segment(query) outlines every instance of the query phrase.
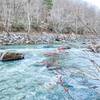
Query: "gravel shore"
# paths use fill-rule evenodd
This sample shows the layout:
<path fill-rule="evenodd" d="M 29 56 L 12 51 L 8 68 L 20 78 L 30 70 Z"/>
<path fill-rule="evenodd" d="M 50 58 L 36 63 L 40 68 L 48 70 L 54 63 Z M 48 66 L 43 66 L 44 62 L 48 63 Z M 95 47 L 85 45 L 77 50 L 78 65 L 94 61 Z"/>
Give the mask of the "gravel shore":
<path fill-rule="evenodd" d="M 45 44 L 59 42 L 65 42 L 67 40 L 68 36 L 67 36 L 63 34 L 64 35 L 60 34 L 50 34 L 43 32 L 45 33 L 39 34 L 34 34 L 20 33 L 8 33 L 10 34 L 4 33 L 0 34 L 0 44 L 2 45 L 17 44 Z"/>
<path fill-rule="evenodd" d="M 38 34 L 34 34 L 20 33 L 8 33 L 10 34 L 5 33 L 1 33 L 0 36 L 0 45 L 4 45 L 19 44 L 48 44 L 61 43 L 65 43 L 69 41 L 79 40 L 83 41 L 83 39 L 87 40 L 85 39 L 91 40 L 89 39 L 98 38 L 95 40 L 99 40 L 99 36 L 96 37 L 92 36 L 87 36 L 85 37 L 84 35 L 84 37 L 80 35 L 70 34 L 55 34 L 43 32 L 44 33 L 39 34 L 38 32 Z"/>

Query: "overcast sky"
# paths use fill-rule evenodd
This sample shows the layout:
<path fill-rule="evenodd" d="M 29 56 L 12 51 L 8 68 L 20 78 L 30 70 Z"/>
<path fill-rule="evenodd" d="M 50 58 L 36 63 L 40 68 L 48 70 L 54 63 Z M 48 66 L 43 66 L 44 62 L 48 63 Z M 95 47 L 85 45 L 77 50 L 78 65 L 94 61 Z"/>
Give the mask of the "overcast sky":
<path fill-rule="evenodd" d="M 100 0 L 83 0 L 86 1 L 89 3 L 91 3 L 91 4 L 96 6 L 100 8 Z"/>

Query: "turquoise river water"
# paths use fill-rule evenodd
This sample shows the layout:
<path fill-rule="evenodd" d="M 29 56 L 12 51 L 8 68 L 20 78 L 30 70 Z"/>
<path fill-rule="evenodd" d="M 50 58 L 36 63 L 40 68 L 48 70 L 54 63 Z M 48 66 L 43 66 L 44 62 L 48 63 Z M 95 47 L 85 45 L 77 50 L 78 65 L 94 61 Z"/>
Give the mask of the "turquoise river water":
<path fill-rule="evenodd" d="M 89 59 L 95 60 L 98 65 L 100 65 L 100 54 L 94 54 L 91 52 L 85 51 L 84 48 L 78 48 L 74 47 L 70 49 L 60 53 L 59 55 L 53 56 L 48 57 L 50 56 L 43 55 L 47 52 L 57 52 L 57 48 L 61 46 L 59 45 L 34 45 L 25 45 L 27 46 L 21 45 L 22 46 L 15 45 L 17 46 L 1 46 L 0 48 L 0 52 L 12 52 L 10 51 L 23 53 L 25 57 L 26 58 L 22 60 L 5 62 L 0 61 L 0 100 L 100 100 L 100 72 L 97 71 L 96 66 L 89 61 Z M 61 69 L 52 70 L 48 70 L 47 65 L 43 64 L 44 61 L 52 62 L 53 61 L 58 63 L 61 68 Z M 54 66 L 56 65 L 51 65 Z"/>

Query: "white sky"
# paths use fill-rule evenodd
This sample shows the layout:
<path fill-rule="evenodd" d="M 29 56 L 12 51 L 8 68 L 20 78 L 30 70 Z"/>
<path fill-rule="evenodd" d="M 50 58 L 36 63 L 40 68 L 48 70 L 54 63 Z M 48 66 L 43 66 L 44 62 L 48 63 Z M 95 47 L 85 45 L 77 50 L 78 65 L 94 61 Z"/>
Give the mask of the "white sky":
<path fill-rule="evenodd" d="M 100 8 L 100 0 L 84 0 L 87 1 L 88 3 L 92 3 L 91 4 L 96 6 L 99 8 Z"/>

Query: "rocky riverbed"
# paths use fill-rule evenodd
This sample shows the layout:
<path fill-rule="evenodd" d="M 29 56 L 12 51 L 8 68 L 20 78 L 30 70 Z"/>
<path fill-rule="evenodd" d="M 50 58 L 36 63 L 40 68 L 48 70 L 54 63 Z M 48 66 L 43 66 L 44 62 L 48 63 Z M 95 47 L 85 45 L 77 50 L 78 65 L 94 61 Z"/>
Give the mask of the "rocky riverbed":
<path fill-rule="evenodd" d="M 30 34 L 24 33 L 8 33 L 10 34 L 6 33 L 1 33 L 0 36 L 0 44 L 2 45 L 17 44 L 49 44 L 58 43 L 62 43 L 66 42 L 70 40 L 75 40 L 80 39 L 81 36 L 79 35 L 76 36 L 75 34 L 55 34 L 43 32 L 43 33 Z"/>
<path fill-rule="evenodd" d="M 8 33 L 4 33 L 0 34 L 0 44 L 6 45 L 4 44 L 8 45 L 6 44 L 39 44 L 54 43 L 56 41 L 64 41 L 66 39 L 66 35 L 52 34 L 43 33 L 41 34 L 34 34 L 20 33 L 14 33 L 6 34 Z"/>
<path fill-rule="evenodd" d="M 4 45 L 19 44 L 56 44 L 63 43 L 74 42 L 79 41 L 83 42 L 83 45 L 88 42 L 88 43 L 91 42 L 92 39 L 93 41 L 96 40 L 98 42 L 100 42 L 99 37 L 100 39 L 100 35 L 97 36 L 93 35 L 83 35 L 67 34 L 57 34 L 42 32 L 44 33 L 33 33 L 29 34 L 25 33 L 9 33 L 9 34 L 4 32 L 0 34 L 0 45 Z"/>

